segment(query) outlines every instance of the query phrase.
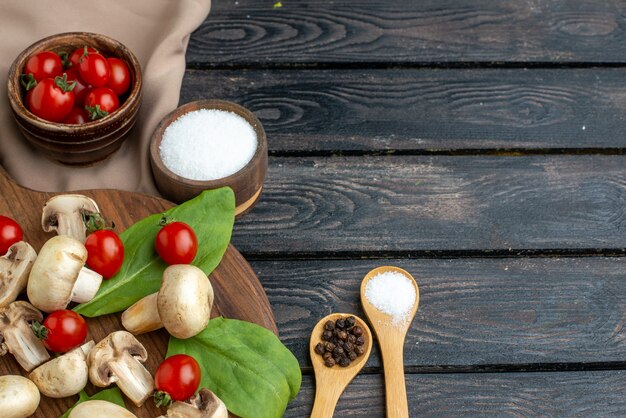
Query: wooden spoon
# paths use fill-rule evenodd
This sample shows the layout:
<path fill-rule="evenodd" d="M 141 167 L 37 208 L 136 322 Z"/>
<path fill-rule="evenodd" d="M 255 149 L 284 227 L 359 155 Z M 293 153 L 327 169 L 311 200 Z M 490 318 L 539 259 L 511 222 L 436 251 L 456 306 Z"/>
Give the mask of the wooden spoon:
<path fill-rule="evenodd" d="M 386 392 L 387 418 L 409 418 L 408 407 L 404 374 L 403 355 L 404 340 L 418 307 L 419 301 L 419 289 L 415 280 L 409 273 L 402 269 L 390 266 L 382 266 L 370 271 L 364 278 L 361 285 L 361 303 L 377 337 L 381 350 L 383 361 Z M 386 272 L 398 272 L 410 279 L 415 288 L 416 294 L 415 302 L 407 314 L 404 322 L 394 322 L 392 316 L 382 312 L 369 302 L 366 296 L 366 286 L 370 279 L 377 275 Z"/>
<path fill-rule="evenodd" d="M 370 329 L 364 321 L 355 315 L 340 313 L 327 315 L 317 323 L 312 332 L 310 342 L 310 354 L 314 370 L 316 381 L 316 394 L 313 409 L 311 414 L 311 418 L 328 418 L 332 417 L 338 400 L 347 386 L 362 369 L 370 355 L 372 344 L 372 335 Z M 316 353 L 314 349 L 317 344 L 322 341 L 322 335 L 325 323 L 330 320 L 335 321 L 341 318 L 346 318 L 349 316 L 354 316 L 356 320 L 356 324 L 362 328 L 365 339 L 365 351 L 362 356 L 358 356 L 348 367 L 342 367 L 338 365 L 331 367 L 325 366 L 322 356 Z"/>

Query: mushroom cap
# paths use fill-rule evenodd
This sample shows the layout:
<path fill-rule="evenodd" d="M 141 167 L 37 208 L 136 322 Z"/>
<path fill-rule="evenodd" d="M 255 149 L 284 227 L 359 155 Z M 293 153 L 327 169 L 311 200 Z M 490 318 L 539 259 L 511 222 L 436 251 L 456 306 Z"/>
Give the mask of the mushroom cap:
<path fill-rule="evenodd" d="M 31 416 L 35 412 L 39 405 L 40 399 L 40 394 L 35 384 L 25 377 L 13 375 L 0 376 L 0 409 L 3 418 L 23 418 Z"/>
<path fill-rule="evenodd" d="M 89 367 L 89 377 L 91 382 L 95 385 L 101 387 L 105 387 L 110 384 L 118 381 L 118 377 L 111 373 L 110 364 L 115 361 L 121 360 L 126 356 L 130 356 L 141 363 L 145 362 L 148 357 L 147 349 L 130 333 L 126 331 L 114 331 L 98 343 L 90 350 L 87 359 Z"/>
<path fill-rule="evenodd" d="M 49 199 L 43 207 L 42 216 L 42 227 L 45 232 L 57 231 L 58 235 L 67 235 L 72 237 L 81 242 L 84 242 L 86 237 L 86 227 L 84 221 L 85 215 L 99 212 L 99 208 L 94 200 L 86 196 L 78 194 L 65 194 L 55 196 Z"/>
<path fill-rule="evenodd" d="M 31 269 L 37 256 L 36 251 L 27 242 L 21 241 L 10 246 L 7 254 L 0 258 L 0 307 L 4 307 L 14 301 L 17 297 L 26 287 Z"/>
<path fill-rule="evenodd" d="M 34 306 L 46 312 L 50 312 L 65 308 L 70 302 L 73 292 L 74 285 L 87 258 L 87 251 L 83 244 L 70 236 L 58 235 L 48 240 L 42 247 L 32 267 L 28 282 L 27 289 L 28 298 Z"/>
<path fill-rule="evenodd" d="M 223 401 L 208 389 L 202 388 L 198 393 L 186 402 L 177 401 L 170 406 L 167 412 L 167 418 L 228 418 L 228 411 Z"/>
<path fill-rule="evenodd" d="M 118 405 L 111 402 L 100 400 L 90 400 L 79 404 L 71 410 L 68 418 L 138 418 L 134 414 Z"/>
<path fill-rule="evenodd" d="M 164 270 L 161 287 L 157 299 L 157 304 L 160 318 L 167 331 L 175 337 L 183 339 L 192 337 L 202 331 L 208 324 L 214 297 L 213 289 L 209 280 L 202 270 L 192 265 L 172 265 Z"/>
<path fill-rule="evenodd" d="M 42 394 L 52 398 L 60 398 L 74 395 L 78 393 L 86 386 L 88 379 L 88 368 L 86 360 L 86 355 L 95 344 L 92 340 L 40 366 L 31 373 L 29 377 L 37 386 Z"/>

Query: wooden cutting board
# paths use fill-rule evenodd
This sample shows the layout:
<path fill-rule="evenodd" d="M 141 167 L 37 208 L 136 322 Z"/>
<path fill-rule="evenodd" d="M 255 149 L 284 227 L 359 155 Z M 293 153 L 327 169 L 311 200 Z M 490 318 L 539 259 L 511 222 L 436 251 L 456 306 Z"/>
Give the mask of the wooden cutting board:
<path fill-rule="evenodd" d="M 215 301 L 212 315 L 244 320 L 256 323 L 269 329 L 277 334 L 276 323 L 266 295 L 260 282 L 248 263 L 233 246 L 229 246 L 220 264 L 210 277 L 215 293 Z M 59 193 L 47 193 L 30 190 L 19 186 L 9 178 L 5 170 L 0 167 L 0 214 L 14 218 L 24 229 L 24 239 L 38 251 L 46 240 L 54 235 L 43 232 L 41 226 L 41 209 L 48 198 Z M 122 231 L 137 221 L 151 214 L 160 213 L 174 204 L 159 198 L 142 194 L 113 190 L 93 190 L 77 192 L 95 199 L 103 215 L 114 222 L 118 233 Z M 163 330 L 138 336 L 139 341 L 148 349 L 149 357 L 145 367 L 153 374 L 164 357 L 169 335 Z M 89 334 L 88 339 L 93 339 L 96 343 L 113 331 L 122 329 L 119 313 L 88 320 Z M 42 395 L 40 406 L 34 417 L 58 417 L 76 402 L 77 396 L 61 399 L 51 399 Z M 165 409 L 160 410 L 154 406 L 154 402 L 148 400 L 142 408 L 137 408 L 126 399 L 126 406 L 139 417 L 155 417 L 165 413 Z M 26 374 L 9 353 L 0 359 L 0 375 L 11 374 Z M 89 384 L 86 389 L 90 395 L 100 390 Z"/>

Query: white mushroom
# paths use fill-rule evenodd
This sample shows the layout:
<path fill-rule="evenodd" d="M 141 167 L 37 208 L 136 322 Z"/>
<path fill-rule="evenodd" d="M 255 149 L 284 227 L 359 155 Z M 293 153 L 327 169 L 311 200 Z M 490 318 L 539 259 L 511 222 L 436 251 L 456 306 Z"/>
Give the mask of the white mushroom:
<path fill-rule="evenodd" d="M 192 337 L 202 331 L 208 324 L 214 297 L 213 289 L 209 280 L 202 270 L 192 265 L 171 265 L 164 270 L 160 291 L 140 300 L 126 310 L 122 316 L 122 325 L 133 334 L 139 334 L 165 327 L 168 332 L 175 337 L 183 339 Z"/>
<path fill-rule="evenodd" d="M 27 289 L 28 298 L 34 306 L 46 312 L 50 312 L 66 308 L 70 301 L 81 303 L 91 300 L 97 292 L 102 281 L 102 276 L 84 267 L 87 256 L 87 251 L 82 243 L 68 236 L 59 235 L 50 239 L 43 245 L 30 273 Z"/>
<path fill-rule="evenodd" d="M 25 377 L 14 375 L 5 375 L 0 377 L 0 410 L 3 418 L 25 418 L 34 414 L 39 405 L 40 399 L 40 394 L 35 384 Z"/>
<path fill-rule="evenodd" d="M 99 213 L 99 208 L 94 200 L 83 195 L 75 194 L 56 195 L 49 199 L 43 207 L 42 218 L 42 227 L 45 232 L 56 231 L 58 235 L 68 235 L 81 242 L 84 242 L 86 238 L 86 230 L 85 219 L 87 215 Z"/>
<path fill-rule="evenodd" d="M 88 381 L 88 368 L 86 359 L 88 352 L 96 345 L 92 340 L 36 368 L 29 376 L 29 377 L 37 386 L 42 394 L 52 398 L 59 398 L 71 396 L 80 392 L 86 385 Z"/>
<path fill-rule="evenodd" d="M 228 418 L 228 411 L 223 401 L 219 398 L 209 389 L 203 388 L 194 396 L 185 402 L 176 401 L 168 408 L 167 415 L 159 418 Z"/>
<path fill-rule="evenodd" d="M 118 405 L 111 402 L 100 400 L 92 400 L 81 403 L 73 408 L 68 417 L 69 418 L 136 418 L 138 417 L 126 409 Z"/>
<path fill-rule="evenodd" d="M 17 301 L 10 304 L 5 308 L 0 308 L 0 333 L 2 341 L 0 348 L 0 355 L 5 355 L 7 351 L 14 355 L 19 364 L 26 370 L 30 371 L 41 364 L 48 360 L 50 357 L 42 341 L 38 339 L 32 330 L 29 322 L 42 321 L 43 317 L 42 313 L 29 303 L 24 301 Z"/>
<path fill-rule="evenodd" d="M 34 249 L 26 242 L 21 241 L 12 245 L 5 256 L 0 257 L 0 307 L 7 307 L 11 302 L 15 301 L 17 297 L 26 287 L 31 269 L 37 255 Z"/>
<path fill-rule="evenodd" d="M 90 381 L 96 386 L 103 388 L 115 382 L 120 389 L 135 405 L 140 406 L 151 396 L 154 389 L 154 382 L 152 376 L 141 363 L 147 360 L 147 351 L 131 333 L 124 331 L 117 331 L 110 334 L 93 348 L 88 355 L 89 375 Z"/>

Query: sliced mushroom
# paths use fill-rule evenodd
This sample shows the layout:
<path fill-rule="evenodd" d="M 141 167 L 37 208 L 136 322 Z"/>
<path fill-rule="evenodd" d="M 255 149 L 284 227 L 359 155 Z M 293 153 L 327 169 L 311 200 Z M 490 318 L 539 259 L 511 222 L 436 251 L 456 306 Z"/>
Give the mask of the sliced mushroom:
<path fill-rule="evenodd" d="M 80 392 L 86 385 L 88 381 L 88 368 L 86 359 L 88 352 L 96 345 L 92 340 L 80 346 L 36 368 L 28 377 L 38 386 L 40 392 L 49 397 L 54 398 L 60 398 L 74 395 Z"/>
<path fill-rule="evenodd" d="M 140 406 L 151 396 L 154 389 L 154 383 L 151 375 L 142 364 L 147 360 L 147 351 L 139 341 L 131 334 L 125 331 L 117 331 L 110 334 L 93 348 L 88 355 L 89 374 L 90 382 L 99 387 L 105 387 L 115 382 L 120 389 L 135 405 Z"/>
<path fill-rule="evenodd" d="M 11 302 L 15 301 L 17 297 L 26 287 L 31 269 L 37 255 L 34 249 L 27 242 L 21 241 L 12 245 L 5 256 L 0 257 L 0 307 L 7 307 Z"/>
<path fill-rule="evenodd" d="M 169 408 L 166 415 L 159 418 L 228 418 L 228 411 L 223 401 L 219 398 L 209 389 L 203 388 L 194 396 L 185 402 L 176 401 Z"/>
<path fill-rule="evenodd" d="M 42 313 L 29 303 L 24 301 L 17 301 L 10 304 L 8 307 L 0 309 L 0 333 L 3 340 L 1 346 L 0 355 L 5 355 L 7 351 L 14 355 L 19 364 L 26 370 L 30 372 L 34 368 L 47 361 L 50 357 L 42 341 L 37 338 L 31 328 L 29 322 L 42 321 L 43 317 Z"/>
<path fill-rule="evenodd" d="M 122 325 L 133 334 L 139 334 L 165 327 L 168 332 L 175 337 L 185 339 L 196 335 L 206 327 L 209 321 L 214 298 L 213 289 L 209 280 L 202 270 L 192 265 L 173 265 L 166 268 L 163 273 L 162 283 L 159 292 L 145 297 L 127 309 L 122 316 Z"/>
<path fill-rule="evenodd" d="M 42 216 L 42 227 L 45 232 L 56 231 L 58 235 L 67 235 L 83 243 L 86 238 L 86 232 L 85 217 L 90 214 L 99 213 L 99 208 L 94 200 L 83 195 L 75 194 L 56 195 L 49 199 L 44 206 Z"/>
<path fill-rule="evenodd" d="M 28 298 L 34 306 L 46 312 L 63 309 L 72 301 L 82 303 L 91 300 L 97 292 L 102 281 L 102 276 L 84 267 L 87 256 L 87 251 L 82 243 L 68 236 L 59 235 L 50 239 L 43 245 L 30 273 L 27 289 Z"/>
<path fill-rule="evenodd" d="M 69 418 L 138 418 L 134 414 L 118 405 L 111 402 L 100 400 L 91 400 L 81 403 L 73 408 L 68 417 Z"/>
<path fill-rule="evenodd" d="M 34 414 L 39 405 L 40 399 L 40 394 L 35 384 L 25 377 L 14 375 L 5 375 L 0 377 L 0 409 L 3 418 L 25 418 Z"/>

